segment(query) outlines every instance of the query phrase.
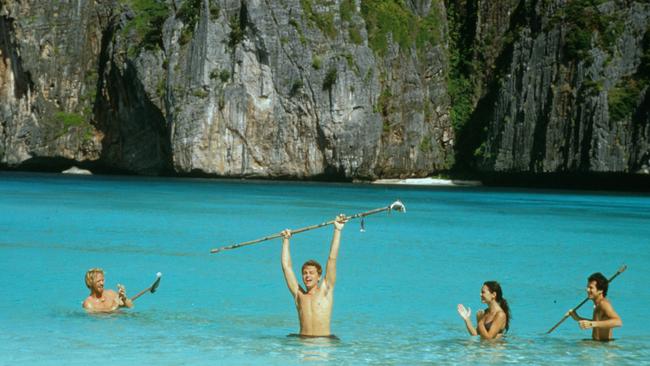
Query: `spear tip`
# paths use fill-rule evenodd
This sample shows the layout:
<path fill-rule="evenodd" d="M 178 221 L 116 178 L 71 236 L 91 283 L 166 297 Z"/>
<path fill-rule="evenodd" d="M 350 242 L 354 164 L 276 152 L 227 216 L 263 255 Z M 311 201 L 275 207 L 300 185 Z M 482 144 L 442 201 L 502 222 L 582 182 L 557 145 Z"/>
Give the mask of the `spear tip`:
<path fill-rule="evenodd" d="M 394 201 L 389 207 L 391 211 L 393 210 L 403 212 L 405 213 L 406 212 L 406 208 L 404 204 L 399 200 Z"/>

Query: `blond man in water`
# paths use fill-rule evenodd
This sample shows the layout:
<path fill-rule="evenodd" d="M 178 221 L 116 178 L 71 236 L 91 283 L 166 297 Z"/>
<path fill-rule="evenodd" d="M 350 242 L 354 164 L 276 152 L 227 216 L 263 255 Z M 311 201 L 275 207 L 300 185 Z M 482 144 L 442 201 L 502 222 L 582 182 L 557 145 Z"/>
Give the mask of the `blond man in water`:
<path fill-rule="evenodd" d="M 333 295 L 336 278 L 336 265 L 340 242 L 341 232 L 347 219 L 342 213 L 335 219 L 333 236 L 324 280 L 319 284 L 322 273 L 321 265 L 312 259 L 302 265 L 302 278 L 305 288 L 300 287 L 293 271 L 289 245 L 289 240 L 291 236 L 291 231 L 287 229 L 282 232 L 283 241 L 281 262 L 284 275 L 288 288 L 295 302 L 300 322 L 300 336 L 313 337 L 333 337 L 330 330 L 330 323 L 333 304 Z"/>
<path fill-rule="evenodd" d="M 111 290 L 104 290 L 104 283 L 105 279 L 104 272 L 101 268 L 93 268 L 88 270 L 85 276 L 85 282 L 90 291 L 90 295 L 83 301 L 82 307 L 89 312 L 112 312 L 121 307 L 133 308 L 133 304 L 131 300 L 127 298 L 125 288 L 118 284 L 118 292 Z"/>
<path fill-rule="evenodd" d="M 622 327 L 622 320 L 614 309 L 611 303 L 606 297 L 608 289 L 608 281 L 606 277 L 599 272 L 591 275 L 588 279 L 586 291 L 589 299 L 594 302 L 593 318 L 591 319 L 580 317 L 574 309 L 570 309 L 567 314 L 577 321 L 581 329 L 592 329 L 592 339 L 599 341 L 607 341 L 612 340 L 613 332 L 613 327 Z"/>

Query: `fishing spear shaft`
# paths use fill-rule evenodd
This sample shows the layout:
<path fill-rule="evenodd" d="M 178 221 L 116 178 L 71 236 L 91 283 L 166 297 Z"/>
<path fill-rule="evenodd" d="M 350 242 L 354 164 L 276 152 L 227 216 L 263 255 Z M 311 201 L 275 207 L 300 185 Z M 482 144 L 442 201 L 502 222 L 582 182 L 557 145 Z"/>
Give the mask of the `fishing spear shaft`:
<path fill-rule="evenodd" d="M 397 211 L 405 212 L 406 208 L 402 202 L 398 200 L 392 203 L 391 205 L 355 214 L 351 216 L 345 216 L 345 221 L 367 216 L 381 212 L 394 210 Z M 281 237 L 282 233 L 278 233 L 268 236 L 253 240 L 217 248 L 210 251 L 210 253 L 217 253 L 226 250 L 236 249 L 245 246 L 251 245 L 265 241 Z M 333 224 L 336 220 L 331 220 L 326 222 L 297 229 L 291 230 L 291 234 L 295 234 L 315 229 Z"/>
<path fill-rule="evenodd" d="M 156 279 L 153 284 L 149 287 L 141 291 L 130 299 L 131 301 L 135 301 L 135 300 L 143 295 L 148 292 L 154 293 L 158 287 L 161 279 L 162 274 L 163 273 L 159 272 L 156 275 Z"/>

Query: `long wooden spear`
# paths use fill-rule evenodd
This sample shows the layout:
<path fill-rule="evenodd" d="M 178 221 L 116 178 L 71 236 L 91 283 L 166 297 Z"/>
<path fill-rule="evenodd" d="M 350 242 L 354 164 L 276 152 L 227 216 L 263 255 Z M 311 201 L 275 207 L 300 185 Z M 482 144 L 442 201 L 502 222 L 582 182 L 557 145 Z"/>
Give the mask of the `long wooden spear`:
<path fill-rule="evenodd" d="M 359 213 L 346 217 L 346 221 L 349 220 L 361 217 L 361 218 L 384 211 L 395 211 L 406 212 L 406 208 L 401 201 L 397 200 L 388 206 L 379 208 L 364 212 Z M 279 233 L 257 239 L 227 246 L 224 246 L 211 250 L 210 253 L 217 253 L 226 250 L 235 249 L 246 246 L 281 237 L 282 233 Z M 291 230 L 292 235 L 295 234 L 322 227 L 333 224 L 336 220 L 332 220 L 326 222 L 293 230 Z"/>

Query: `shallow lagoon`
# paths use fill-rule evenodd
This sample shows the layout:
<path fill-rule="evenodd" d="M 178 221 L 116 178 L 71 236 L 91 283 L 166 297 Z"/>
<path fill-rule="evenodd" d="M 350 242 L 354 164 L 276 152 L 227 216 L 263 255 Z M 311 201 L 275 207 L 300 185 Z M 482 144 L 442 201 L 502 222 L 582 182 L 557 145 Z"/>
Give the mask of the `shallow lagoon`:
<path fill-rule="evenodd" d="M 645 286 L 650 279 L 650 197 L 646 195 L 481 188 L 448 188 L 215 180 L 53 175 L 0 172 L 0 364 L 35 365 L 75 365 L 106 357 L 116 364 L 199 365 L 242 364 L 540 364 L 638 364 L 650 360 L 650 336 L 645 325 L 650 293 Z M 285 337 L 298 329 L 297 316 L 281 272 L 279 240 L 217 254 L 208 254 L 212 248 L 329 220 L 341 212 L 352 214 L 387 205 L 397 198 L 407 204 L 407 213 L 378 214 L 365 219 L 366 232 L 360 232 L 358 220 L 348 224 L 343 234 L 332 327 L 341 341 L 307 340 Z M 590 336 L 569 319 L 550 336 L 542 335 L 571 307 L 583 300 L 586 277 L 596 270 L 610 277 L 624 263 L 630 268 L 612 283 L 609 295 L 625 324 L 614 332 L 617 341 L 603 344 L 583 340 Z M 483 280 L 499 279 L 514 314 L 507 339 L 497 342 L 484 342 L 468 337 L 455 308 L 460 301 L 475 311 L 480 308 L 479 291 Z M 109 316 L 86 316 L 80 305 L 87 292 L 82 278 L 86 270 L 96 265 L 107 270 L 107 289 L 123 283 L 131 296 L 150 284 L 159 270 L 164 275 L 158 292 L 139 298 L 134 309 Z M 331 227 L 296 235 L 292 240 L 292 254 L 295 267 L 312 257 L 324 263 L 328 253 Z M 581 309 L 581 315 L 590 314 L 590 302 Z"/>

